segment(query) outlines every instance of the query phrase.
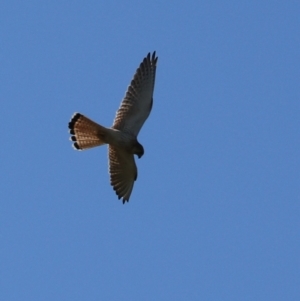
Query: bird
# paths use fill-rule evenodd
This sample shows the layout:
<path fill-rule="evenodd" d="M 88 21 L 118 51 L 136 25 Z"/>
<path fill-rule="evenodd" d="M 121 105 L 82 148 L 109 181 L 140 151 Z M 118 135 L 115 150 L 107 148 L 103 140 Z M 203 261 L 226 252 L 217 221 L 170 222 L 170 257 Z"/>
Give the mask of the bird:
<path fill-rule="evenodd" d="M 119 199 L 124 203 L 129 201 L 138 173 L 134 155 L 140 158 L 144 155 L 144 147 L 138 142 L 137 137 L 144 123 L 148 117 L 152 109 L 156 70 L 158 58 L 155 51 L 149 54 L 143 59 L 136 71 L 129 85 L 119 108 L 116 113 L 115 118 L 111 127 L 105 127 L 99 124 L 80 113 L 74 113 L 68 125 L 69 131 L 71 135 L 70 140 L 73 141 L 73 147 L 77 150 L 84 150 L 103 145 L 108 145 L 108 151 L 110 183 Z"/>

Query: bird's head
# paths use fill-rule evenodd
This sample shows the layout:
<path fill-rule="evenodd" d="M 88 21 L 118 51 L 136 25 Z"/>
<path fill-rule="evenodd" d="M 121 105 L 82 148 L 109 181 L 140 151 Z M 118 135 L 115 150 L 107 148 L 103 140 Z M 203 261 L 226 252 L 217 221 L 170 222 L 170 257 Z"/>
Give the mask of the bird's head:
<path fill-rule="evenodd" d="M 133 149 L 133 153 L 139 157 L 137 158 L 141 158 L 144 154 L 144 149 L 142 145 L 137 141 L 136 142 Z"/>

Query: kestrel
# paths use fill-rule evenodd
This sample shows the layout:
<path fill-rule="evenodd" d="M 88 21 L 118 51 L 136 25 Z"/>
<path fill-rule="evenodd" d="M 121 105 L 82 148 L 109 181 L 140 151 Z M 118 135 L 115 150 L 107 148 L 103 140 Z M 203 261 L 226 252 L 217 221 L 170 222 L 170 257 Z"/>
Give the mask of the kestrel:
<path fill-rule="evenodd" d="M 102 145 L 108 144 L 110 182 L 119 199 L 122 199 L 123 203 L 128 202 L 133 188 L 134 182 L 137 178 L 137 169 L 134 157 L 136 154 L 140 159 L 144 153 L 144 147 L 137 141 L 137 136 L 141 128 L 151 112 L 153 101 L 153 94 L 155 82 L 156 67 L 158 58 L 154 51 L 153 54 L 148 53 L 139 66 L 131 82 L 116 114 L 112 127 L 108 128 L 97 123 L 79 113 L 75 113 L 69 123 L 69 127 L 71 136 L 70 140 L 74 141 L 73 147 L 78 150 L 83 150 Z"/>

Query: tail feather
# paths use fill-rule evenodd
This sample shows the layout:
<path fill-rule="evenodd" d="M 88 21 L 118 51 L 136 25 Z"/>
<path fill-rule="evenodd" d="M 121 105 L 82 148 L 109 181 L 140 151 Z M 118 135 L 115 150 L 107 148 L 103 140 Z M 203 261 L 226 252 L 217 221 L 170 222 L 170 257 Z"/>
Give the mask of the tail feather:
<path fill-rule="evenodd" d="M 70 134 L 72 135 L 70 139 L 72 141 L 74 141 L 73 147 L 78 150 L 83 150 L 98 146 L 105 144 L 104 140 L 104 136 L 105 128 L 79 113 L 75 113 L 72 117 L 69 123 Z"/>

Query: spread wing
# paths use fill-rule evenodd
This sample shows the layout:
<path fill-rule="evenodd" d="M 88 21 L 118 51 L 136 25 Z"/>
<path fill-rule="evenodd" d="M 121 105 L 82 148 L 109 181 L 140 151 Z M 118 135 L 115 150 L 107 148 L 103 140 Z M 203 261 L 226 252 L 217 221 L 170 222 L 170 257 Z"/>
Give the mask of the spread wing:
<path fill-rule="evenodd" d="M 153 98 L 153 93 L 155 81 L 156 66 L 158 57 L 155 56 L 155 52 L 153 52 L 152 57 L 149 52 L 146 58 L 145 57 L 136 72 L 128 88 L 124 98 L 118 110 L 112 127 L 116 129 L 129 132 L 136 136 L 137 136 L 140 130 L 150 113 L 152 108 Z"/>
<path fill-rule="evenodd" d="M 133 188 L 134 182 L 137 178 L 137 169 L 134 158 L 134 155 L 129 153 L 122 149 L 113 147 L 114 146 L 109 145 L 109 163 L 110 181 L 112 186 L 118 196 L 119 199 L 123 198 L 123 204 L 125 201 L 129 201 L 130 196 Z"/>

